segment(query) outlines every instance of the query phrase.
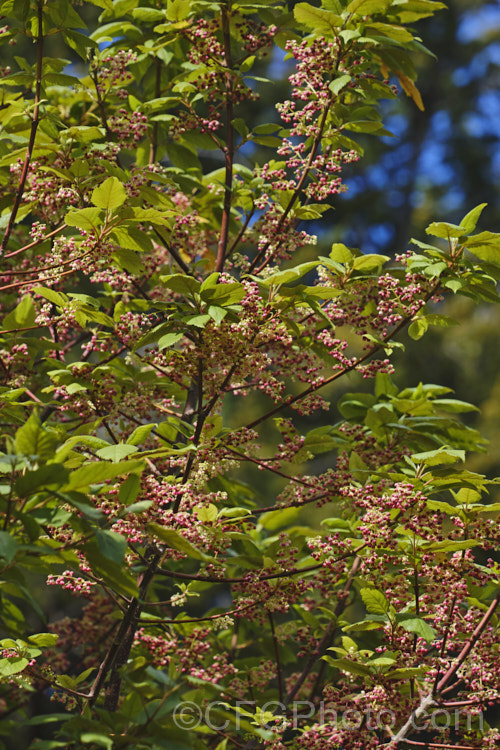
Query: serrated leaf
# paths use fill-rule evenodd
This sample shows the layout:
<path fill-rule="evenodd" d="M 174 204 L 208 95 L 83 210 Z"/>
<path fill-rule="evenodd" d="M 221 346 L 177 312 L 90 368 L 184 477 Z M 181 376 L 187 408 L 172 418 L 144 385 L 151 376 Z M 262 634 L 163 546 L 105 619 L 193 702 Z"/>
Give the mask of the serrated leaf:
<path fill-rule="evenodd" d="M 415 617 L 416 618 L 405 619 L 400 622 L 401 627 L 408 632 L 414 633 L 425 639 L 429 643 L 436 639 L 436 631 L 423 620 L 423 619 Z"/>
<path fill-rule="evenodd" d="M 293 10 L 296 22 L 302 24 L 307 28 L 320 33 L 333 34 L 336 28 L 342 27 L 343 23 L 342 17 L 328 10 L 314 7 L 307 3 L 303 2 L 295 5 Z"/>
<path fill-rule="evenodd" d="M 388 601 L 383 593 L 373 588 L 363 588 L 360 593 L 367 610 L 369 613 L 385 615 L 389 612 L 390 606 Z"/>
<path fill-rule="evenodd" d="M 334 261 L 343 264 L 350 264 L 353 260 L 353 256 L 351 251 L 344 244 L 340 243 L 335 243 L 331 245 L 331 250 L 329 254 L 329 258 Z"/>
<path fill-rule="evenodd" d="M 112 461 L 113 463 L 117 463 L 128 456 L 138 451 L 138 448 L 134 444 L 117 443 L 119 444 L 103 447 L 96 451 L 96 455 L 103 459 Z"/>
<path fill-rule="evenodd" d="M 410 667 L 408 668 L 395 669 L 389 671 L 384 674 L 384 678 L 393 679 L 408 679 L 416 677 L 426 675 L 426 667 Z"/>
<path fill-rule="evenodd" d="M 489 204 L 483 203 L 477 206 L 467 213 L 461 221 L 460 226 L 464 229 L 463 234 L 468 235 L 472 233 L 475 229 L 480 216 L 485 207 Z"/>
<path fill-rule="evenodd" d="M 456 238 L 460 237 L 464 235 L 464 231 L 462 226 L 444 222 L 433 222 L 425 229 L 426 233 L 443 239 Z"/>
<path fill-rule="evenodd" d="M 498 265 L 500 264 L 500 233 L 496 233 L 485 231 L 468 238 L 465 245 L 468 250 L 481 260 Z"/>
<path fill-rule="evenodd" d="M 57 634 L 51 633 L 38 633 L 28 637 L 28 641 L 39 647 L 51 647 L 57 644 L 59 637 Z"/>
<path fill-rule="evenodd" d="M 142 461 L 134 460 L 117 463 L 111 463 L 107 461 L 95 462 L 82 466 L 71 473 L 69 481 L 64 488 L 66 490 L 71 490 L 88 488 L 92 484 L 98 484 L 121 475 L 140 471 L 144 465 Z"/>
<path fill-rule="evenodd" d="M 29 327 L 33 325 L 36 317 L 36 312 L 34 308 L 33 302 L 30 296 L 25 296 L 16 307 L 16 308 L 6 315 L 1 325 L 6 330 L 12 330 L 20 328 Z"/>
<path fill-rule="evenodd" d="M 132 433 L 126 441 L 128 445 L 136 446 L 141 444 L 149 436 L 151 432 L 158 424 L 154 423 L 152 424 L 142 425 L 137 427 Z"/>
<path fill-rule="evenodd" d="M 125 188 L 118 178 L 114 177 L 108 177 L 103 183 L 93 190 L 91 197 L 92 203 L 98 208 L 108 211 L 118 208 L 125 202 L 126 196 Z"/>
<path fill-rule="evenodd" d="M 294 268 L 278 271 L 265 278 L 261 283 L 266 287 L 273 286 L 277 286 L 295 281 L 302 277 L 318 266 L 318 262 L 312 261 L 299 265 Z"/>
<path fill-rule="evenodd" d="M 177 22 L 181 21 L 185 19 L 189 16 L 190 10 L 190 4 L 189 0 L 169 0 L 167 7 L 166 14 L 167 19 L 172 22 Z"/>
<path fill-rule="evenodd" d="M 35 287 L 34 291 L 41 296 L 59 307 L 63 308 L 69 301 L 69 297 L 66 295 L 55 291 L 55 290 L 42 287 Z"/>
<path fill-rule="evenodd" d="M 181 333 L 170 332 L 158 338 L 158 346 L 159 350 L 163 350 L 172 346 L 183 338 L 183 334 Z"/>
<path fill-rule="evenodd" d="M 191 297 L 194 293 L 199 292 L 201 286 L 199 281 L 193 277 L 186 274 L 172 274 L 170 275 L 160 276 L 160 281 L 169 289 L 177 293 L 184 294 Z"/>
<path fill-rule="evenodd" d="M 340 91 L 344 88 L 349 84 L 351 80 L 351 76 L 347 74 L 344 74 L 336 78 L 330 83 L 328 88 L 333 94 L 338 95 Z"/>
<path fill-rule="evenodd" d="M 439 448 L 433 451 L 427 451 L 414 454 L 410 457 L 417 463 L 424 463 L 429 466 L 434 466 L 442 464 L 448 464 L 465 461 L 465 451 L 456 449 L 446 448 Z"/>
<path fill-rule="evenodd" d="M 379 629 L 384 627 L 384 621 L 364 620 L 358 622 L 347 625 L 342 628 L 343 632 L 369 631 Z"/>
<path fill-rule="evenodd" d="M 90 230 L 95 232 L 102 223 L 102 217 L 100 209 L 95 207 L 88 207 L 67 213 L 65 217 L 65 223 L 69 226 L 73 226 L 86 231 Z"/>
<path fill-rule="evenodd" d="M 389 256 L 374 254 L 366 254 L 354 258 L 353 263 L 354 270 L 371 271 L 379 270 L 386 262 L 390 260 Z"/>
<path fill-rule="evenodd" d="M 197 506 L 193 509 L 196 515 L 200 522 L 205 523 L 203 522 L 213 523 L 217 518 L 218 514 L 217 507 L 211 503 L 206 506 L 202 505 Z"/>
<path fill-rule="evenodd" d="M 26 455 L 39 455 L 40 457 L 47 458 L 52 456 L 56 445 L 58 441 L 56 435 L 43 426 L 38 415 L 34 412 L 29 418 L 25 425 L 18 429 L 16 433 L 15 440 L 16 452 Z"/>

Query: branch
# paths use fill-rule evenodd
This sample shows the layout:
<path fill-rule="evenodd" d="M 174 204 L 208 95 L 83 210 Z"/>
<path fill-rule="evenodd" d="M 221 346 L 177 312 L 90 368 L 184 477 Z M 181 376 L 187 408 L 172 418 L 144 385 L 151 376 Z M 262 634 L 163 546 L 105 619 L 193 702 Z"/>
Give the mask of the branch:
<path fill-rule="evenodd" d="M 271 611 L 268 611 L 268 617 L 270 624 L 272 636 L 274 652 L 275 653 L 277 676 L 278 684 L 279 700 L 280 704 L 283 704 L 284 696 L 284 689 L 283 676 L 278 641 L 276 635 L 273 615 Z"/>
<path fill-rule="evenodd" d="M 225 176 L 223 210 L 221 222 L 221 227 L 215 271 L 219 272 L 223 270 L 228 243 L 230 215 L 231 208 L 234 152 L 234 131 L 232 123 L 233 118 L 232 85 L 232 79 L 230 70 L 232 66 L 231 45 L 228 11 L 227 5 L 222 5 L 221 10 L 224 42 L 225 64 L 227 69 L 225 88 L 226 95 L 225 99 L 226 113 L 226 144 L 224 148 L 225 164 Z"/>
<path fill-rule="evenodd" d="M 14 251 L 5 254 L 4 258 L 9 258 L 17 255 L 38 245 L 58 234 L 60 232 L 67 228 L 67 225 L 64 223 L 58 227 L 47 234 L 43 237 L 28 244 Z"/>
<path fill-rule="evenodd" d="M 13 230 L 18 211 L 20 207 L 30 164 L 34 148 L 35 140 L 39 122 L 39 112 L 41 96 L 42 71 L 43 55 L 43 45 L 44 41 L 43 32 L 43 0 L 38 0 L 37 8 L 38 33 L 36 42 L 37 48 L 36 76 L 34 105 L 30 135 L 27 150 L 18 188 L 13 207 L 8 223 L 4 237 L 0 246 L 0 255 L 1 257 L 4 253 Z"/>
<path fill-rule="evenodd" d="M 500 601 L 500 590 L 468 640 L 457 658 L 438 683 L 433 691 L 426 696 L 423 697 L 418 707 L 411 715 L 407 721 L 398 732 L 385 747 L 393 748 L 397 748 L 399 743 L 403 741 L 409 744 L 415 744 L 415 742 L 406 739 L 406 735 L 410 733 L 415 727 L 415 720 L 417 720 L 426 714 L 428 708 L 438 706 L 437 697 L 439 694 L 443 695 L 455 688 L 456 682 L 445 689 L 448 684 L 463 663 L 483 633 L 489 621 L 493 615 Z M 446 746 L 429 743 L 424 743 L 423 747 L 446 747 Z"/>
<path fill-rule="evenodd" d="M 444 689 L 449 682 L 455 675 L 458 670 L 474 647 L 484 631 L 500 602 L 500 590 L 491 603 L 490 606 L 468 640 L 457 658 L 438 683 L 433 694 L 447 693 Z"/>
<path fill-rule="evenodd" d="M 323 636 L 317 643 L 315 650 L 310 656 L 302 672 L 289 691 L 287 695 L 287 702 L 291 702 L 309 674 L 314 665 L 322 655 L 328 646 L 336 629 L 336 620 L 331 620 Z M 356 557 L 352 565 L 350 572 L 343 590 L 343 596 L 339 600 L 336 607 L 335 612 L 337 619 L 345 608 L 347 597 L 353 581 L 361 562 L 361 557 Z"/>

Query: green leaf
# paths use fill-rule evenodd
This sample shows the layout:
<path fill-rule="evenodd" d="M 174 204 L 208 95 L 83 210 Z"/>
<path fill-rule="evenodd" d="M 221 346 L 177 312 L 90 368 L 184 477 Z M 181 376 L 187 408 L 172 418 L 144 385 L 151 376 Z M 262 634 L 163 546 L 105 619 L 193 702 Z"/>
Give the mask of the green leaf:
<path fill-rule="evenodd" d="M 69 301 L 69 297 L 65 294 L 59 293 L 54 290 L 41 287 L 37 287 L 33 290 L 41 296 L 59 307 L 63 308 L 67 305 Z"/>
<path fill-rule="evenodd" d="M 480 216 L 485 207 L 489 204 L 483 203 L 477 206 L 467 213 L 465 217 L 461 220 L 460 225 L 464 230 L 463 235 L 470 235 L 475 229 Z"/>
<path fill-rule="evenodd" d="M 151 423 L 153 424 L 142 425 L 136 428 L 129 437 L 126 441 L 128 445 L 136 446 L 142 444 L 149 435 L 153 429 L 157 426 L 156 423 Z"/>
<path fill-rule="evenodd" d="M 425 667 L 410 667 L 404 668 L 391 670 L 385 673 L 383 678 L 394 679 L 408 679 L 425 675 L 427 668 Z"/>
<path fill-rule="evenodd" d="M 466 248 L 477 257 L 481 260 L 498 265 L 500 264 L 500 233 L 496 233 L 485 231 L 469 238 L 465 244 Z"/>
<path fill-rule="evenodd" d="M 141 488 L 141 484 L 140 477 L 136 474 L 131 474 L 120 486 L 118 494 L 118 498 L 121 503 L 128 506 L 136 500 Z"/>
<path fill-rule="evenodd" d="M 183 338 L 183 333 L 177 333 L 171 332 L 161 336 L 158 340 L 158 346 L 159 350 L 163 350 L 172 346 Z"/>
<path fill-rule="evenodd" d="M 30 635 L 28 639 L 30 643 L 34 643 L 37 647 L 51 647 L 57 644 L 59 637 L 57 634 L 51 633 L 37 633 L 39 634 Z"/>
<path fill-rule="evenodd" d="M 457 225 L 444 222 L 432 222 L 426 229 L 427 234 L 445 239 L 462 237 L 465 234 L 464 229 L 461 225 Z"/>
<path fill-rule="evenodd" d="M 154 23 L 158 23 L 165 20 L 165 12 L 162 10 L 146 7 L 138 7 L 133 9 L 131 14 L 134 19 L 147 24 Z"/>
<path fill-rule="evenodd" d="M 91 567 L 93 573 L 98 577 L 103 579 L 104 583 L 113 590 L 126 596 L 138 597 L 138 589 L 135 579 L 125 568 L 122 564 L 118 564 L 113 560 L 108 557 L 104 556 L 98 546 L 96 540 L 85 545 L 85 556 Z"/>
<path fill-rule="evenodd" d="M 424 463 L 429 466 L 434 466 L 442 464 L 448 464 L 465 461 L 465 451 L 456 449 L 446 448 L 437 448 L 439 449 L 413 454 L 411 457 L 415 463 Z"/>
<path fill-rule="evenodd" d="M 185 274 L 171 274 L 173 275 L 160 276 L 161 282 L 169 289 L 177 293 L 184 294 L 188 296 L 191 296 L 200 290 L 200 282 L 193 277 Z"/>
<path fill-rule="evenodd" d="M 73 226 L 86 231 L 90 230 L 96 232 L 98 228 L 102 223 L 102 217 L 100 209 L 90 207 L 68 212 L 65 217 L 65 223 L 69 226 Z"/>
<path fill-rule="evenodd" d="M 462 413 L 466 412 L 479 411 L 478 407 L 470 403 L 455 399 L 445 399 L 434 399 L 432 403 L 435 406 L 445 411 L 453 413 Z"/>
<path fill-rule="evenodd" d="M 138 448 L 134 445 L 122 443 L 117 444 L 104 447 L 96 451 L 96 455 L 103 459 L 112 461 L 113 463 L 117 463 L 128 456 L 138 451 Z"/>
<path fill-rule="evenodd" d="M 244 286 L 241 284 L 236 282 L 234 283 L 224 283 L 204 288 L 203 284 L 200 290 L 200 295 L 203 300 L 221 306 L 239 303 L 244 297 L 246 293 Z"/>
<path fill-rule="evenodd" d="M 384 626 L 385 619 L 380 621 L 372 620 L 365 620 L 354 623 L 342 627 L 343 632 L 369 631 L 383 628 Z"/>
<path fill-rule="evenodd" d="M 125 461 L 118 463 L 111 463 L 107 461 L 90 463 L 83 466 L 71 473 L 69 481 L 63 489 L 67 490 L 84 489 L 93 484 L 97 484 L 124 474 L 141 471 L 144 465 L 142 461 L 135 461 Z"/>
<path fill-rule="evenodd" d="M 330 90 L 333 94 L 338 95 L 340 91 L 344 88 L 349 84 L 351 80 L 351 76 L 347 74 L 342 74 L 337 78 L 332 81 L 329 85 Z"/>
<path fill-rule="evenodd" d="M 25 669 L 29 662 L 29 660 L 23 657 L 19 656 L 14 656 L 7 658 L 0 658 L 0 677 L 9 677 L 13 675 L 21 672 Z"/>
<path fill-rule="evenodd" d="M 426 640 L 429 643 L 435 640 L 436 636 L 436 631 L 421 618 L 413 617 L 415 618 L 405 619 L 400 622 L 401 627 L 408 632 L 414 633 Z"/>
<path fill-rule="evenodd" d="M 294 10 L 295 19 L 298 23 L 303 25 L 307 28 L 319 33 L 325 33 L 329 35 L 333 34 L 337 28 L 341 27 L 344 23 L 342 17 L 328 10 L 314 7 L 307 3 L 303 2 L 295 5 Z"/>
<path fill-rule="evenodd" d="M 98 208 L 104 209 L 108 211 L 118 208 L 126 201 L 126 192 L 122 183 L 115 177 L 108 177 L 103 183 L 93 190 L 91 197 L 92 203 Z"/>
<path fill-rule="evenodd" d="M 112 750 L 113 746 L 113 740 L 106 734 L 99 732 L 92 731 L 90 732 L 85 732 L 80 735 L 80 741 L 86 744 L 94 744 L 107 749 L 105 750 Z"/>
<path fill-rule="evenodd" d="M 462 505 L 467 505 L 477 503 L 481 500 L 481 493 L 473 489 L 466 488 L 462 488 L 456 493 L 455 498 L 457 502 Z"/>
<path fill-rule="evenodd" d="M 98 547 L 102 555 L 118 564 L 122 563 L 128 546 L 125 538 L 118 533 L 112 531 L 96 529 L 95 535 Z"/>
<path fill-rule="evenodd" d="M 380 14 L 384 13 L 391 4 L 393 0 L 352 0 L 345 9 L 347 13 L 351 13 L 366 16 L 380 13 Z"/>
<path fill-rule="evenodd" d="M 360 592 L 368 613 L 386 615 L 389 611 L 390 607 L 389 603 L 383 593 L 373 588 L 363 588 Z"/>
<path fill-rule="evenodd" d="M 39 416 L 34 412 L 29 418 L 25 425 L 18 429 L 16 433 L 15 440 L 16 452 L 26 455 L 37 455 L 43 458 L 48 458 L 52 456 L 58 441 L 57 436 L 46 428 L 42 426 Z"/>
<path fill-rule="evenodd" d="M 150 508 L 153 504 L 153 500 L 142 500 L 144 501 L 139 501 L 128 506 L 126 510 L 126 514 L 136 514 L 144 512 Z"/>
<path fill-rule="evenodd" d="M 428 329 L 428 320 L 424 317 L 418 317 L 414 319 L 408 328 L 408 333 L 410 337 L 414 340 L 419 340 L 425 334 Z"/>
<path fill-rule="evenodd" d="M 17 552 L 18 548 L 18 544 L 16 540 L 9 532 L 5 531 L 0 531 L 0 558 L 2 558 L 9 564 L 13 561 Z"/>
<path fill-rule="evenodd" d="M 351 251 L 344 244 L 340 243 L 335 243 L 331 245 L 331 250 L 329 254 L 329 258 L 334 261 L 343 264 L 351 264 L 353 260 L 353 256 Z"/>
<path fill-rule="evenodd" d="M 173 529 L 168 529 L 155 523 L 152 523 L 147 525 L 148 531 L 156 536 L 168 546 L 184 553 L 189 557 L 199 560 L 206 560 L 210 557 L 197 548 L 177 531 Z"/>
<path fill-rule="evenodd" d="M 360 676 L 371 676 L 371 670 L 367 665 L 344 658 L 333 658 L 327 655 L 321 657 L 324 661 L 343 672 Z"/>
<path fill-rule="evenodd" d="M 58 487 L 66 483 L 69 478 L 69 472 L 61 463 L 49 463 L 33 471 L 27 471 L 16 480 L 15 487 L 16 493 L 21 497 L 26 497 L 31 493 L 47 487 Z"/>
<path fill-rule="evenodd" d="M 181 21 L 185 19 L 189 16 L 190 12 L 190 0 L 168 0 L 166 15 L 167 19 L 172 22 L 177 22 Z"/>
<path fill-rule="evenodd" d="M 427 498 L 426 505 L 429 510 L 438 511 L 453 516 L 458 514 L 458 509 L 446 502 L 428 499 Z"/>
<path fill-rule="evenodd" d="M 353 267 L 355 270 L 372 271 L 379 270 L 386 262 L 390 260 L 389 256 L 374 254 L 366 254 L 354 258 Z"/>
<path fill-rule="evenodd" d="M 145 270 L 144 264 L 136 252 L 126 247 L 118 247 L 113 253 L 113 258 L 117 263 L 119 267 L 132 274 L 137 276 L 144 272 Z"/>
<path fill-rule="evenodd" d="M 297 266 L 293 268 L 275 272 L 262 280 L 262 284 L 266 287 L 277 286 L 295 281 L 302 277 L 318 266 L 318 262 L 312 261 Z"/>
<path fill-rule="evenodd" d="M 217 518 L 218 514 L 217 507 L 211 503 L 208 506 L 202 505 L 195 507 L 194 511 L 196 515 L 200 522 L 214 522 Z"/>
<path fill-rule="evenodd" d="M 33 302 L 30 296 L 25 296 L 17 306 L 16 308 L 6 315 L 2 323 L 2 327 L 6 330 L 11 330 L 33 326 L 36 316 L 36 312 L 34 308 Z"/>

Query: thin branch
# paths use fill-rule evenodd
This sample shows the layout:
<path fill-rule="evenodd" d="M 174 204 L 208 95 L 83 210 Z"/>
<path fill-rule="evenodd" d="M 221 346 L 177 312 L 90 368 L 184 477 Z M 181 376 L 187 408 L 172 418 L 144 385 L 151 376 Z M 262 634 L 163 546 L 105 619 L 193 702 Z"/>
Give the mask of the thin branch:
<path fill-rule="evenodd" d="M 154 231 L 157 236 L 161 242 L 163 247 L 167 250 L 182 271 L 188 275 L 193 277 L 193 274 L 190 270 L 188 266 L 177 252 L 168 241 L 166 241 L 156 227 L 154 227 Z"/>
<path fill-rule="evenodd" d="M 148 159 L 150 165 L 155 162 L 158 143 L 159 122 L 155 121 L 153 125 L 153 131 L 150 145 L 149 160 Z M 155 57 L 154 60 L 156 70 L 155 73 L 156 76 L 155 81 L 155 96 L 157 100 L 161 95 L 161 62 L 159 57 Z"/>
<path fill-rule="evenodd" d="M 32 242 L 14 251 L 5 254 L 4 258 L 9 258 L 17 255 L 36 246 L 53 237 L 65 229 L 68 226 L 64 223 L 43 237 Z"/>
<path fill-rule="evenodd" d="M 500 590 L 491 603 L 488 609 L 464 646 L 458 657 L 446 672 L 436 686 L 434 694 L 443 694 L 447 691 L 443 690 L 447 685 L 452 677 L 454 677 L 458 670 L 474 647 L 486 628 L 489 622 L 500 602 Z"/>
<path fill-rule="evenodd" d="M 230 28 L 229 27 L 229 17 L 227 5 L 223 4 L 221 8 L 222 28 L 224 44 L 224 62 L 227 69 L 225 84 L 226 134 L 226 143 L 224 147 L 225 169 L 224 195 L 220 234 L 215 270 L 219 273 L 223 270 L 227 249 L 229 234 L 229 227 L 232 197 L 233 166 L 234 156 L 234 129 L 232 124 L 233 116 L 233 87 L 231 71 L 232 65 Z"/>
<path fill-rule="evenodd" d="M 283 704 L 284 696 L 284 686 L 282 669 L 280 656 L 279 649 L 279 645 L 277 640 L 275 628 L 273 615 L 271 611 L 268 611 L 268 617 L 270 624 L 272 636 L 274 652 L 275 656 L 278 685 L 279 700 L 280 704 Z"/>
<path fill-rule="evenodd" d="M 43 53 L 44 38 L 43 33 L 43 0 L 38 0 L 37 7 L 37 18 L 38 32 L 36 41 L 37 49 L 35 95 L 30 135 L 26 154 L 18 188 L 16 194 L 12 211 L 8 223 L 4 237 L 0 246 L 0 257 L 4 254 L 14 226 L 24 193 L 24 189 L 34 148 L 36 135 L 39 124 L 39 115 L 41 96 Z"/>
<path fill-rule="evenodd" d="M 300 675 L 290 689 L 287 695 L 287 703 L 293 699 L 301 687 L 314 666 L 324 653 L 331 641 L 337 626 L 336 619 L 330 621 L 322 637 L 317 643 L 316 647 L 310 656 Z M 354 560 L 350 572 L 343 590 L 343 596 L 340 598 L 335 611 L 336 618 L 338 618 L 345 608 L 348 594 L 355 576 L 361 563 L 361 558 L 357 556 Z"/>

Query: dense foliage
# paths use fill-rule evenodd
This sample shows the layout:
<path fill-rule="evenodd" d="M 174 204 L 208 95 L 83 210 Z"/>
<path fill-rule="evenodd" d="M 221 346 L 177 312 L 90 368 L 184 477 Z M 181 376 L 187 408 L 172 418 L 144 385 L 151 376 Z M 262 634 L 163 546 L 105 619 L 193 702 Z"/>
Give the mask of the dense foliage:
<path fill-rule="evenodd" d="M 30 748 L 257 748 L 301 750 L 372 748 L 495 748 L 500 734 L 488 726 L 486 709 L 498 702 L 499 505 L 487 497 L 495 482 L 464 467 L 465 452 L 484 450 L 482 437 L 456 415 L 475 409 L 438 385 L 395 386 L 391 357 L 403 328 L 417 341 L 432 327 L 454 324 L 439 308 L 444 295 L 463 295 L 477 302 L 498 302 L 500 235 L 475 229 L 485 204 L 470 209 L 458 225 L 436 221 L 394 259 L 334 243 L 328 255 L 318 257 L 310 227 L 324 220 L 343 189 L 342 168 L 363 156 L 356 134 L 385 135 L 379 101 L 405 93 L 422 109 L 412 56 L 425 50 L 413 24 L 445 6 L 431 0 L 326 0 L 320 3 L 247 2 L 96 0 L 77 9 L 67 0 L 3 0 L 1 36 L 12 62 L 2 70 L 0 165 L 2 329 L 0 347 L 2 436 L 0 509 L 2 733 L 7 748 L 14 730 Z M 263 76 L 284 57 L 295 67 L 272 122 L 262 122 L 258 91 L 273 84 Z M 355 372 L 370 380 L 374 388 L 334 398 L 333 384 Z M 69 59 L 54 56 L 64 42 Z M 28 59 L 9 49 L 19 43 Z"/>

